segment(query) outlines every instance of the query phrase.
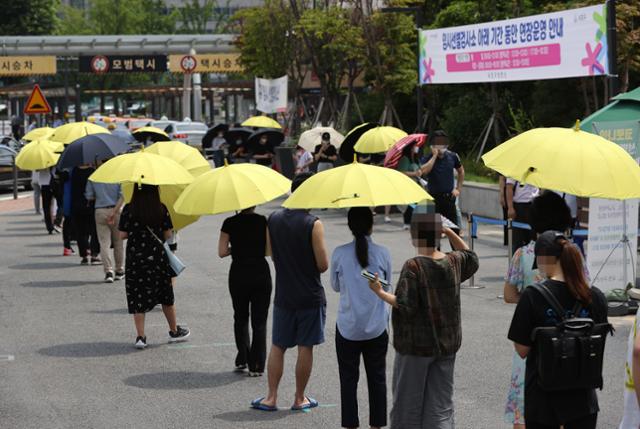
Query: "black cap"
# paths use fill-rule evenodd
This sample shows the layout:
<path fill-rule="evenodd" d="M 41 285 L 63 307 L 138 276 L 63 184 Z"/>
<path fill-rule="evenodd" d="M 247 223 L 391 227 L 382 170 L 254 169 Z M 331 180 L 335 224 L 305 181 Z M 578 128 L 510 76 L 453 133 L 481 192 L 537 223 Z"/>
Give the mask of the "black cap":
<path fill-rule="evenodd" d="M 552 256 L 559 258 L 562 252 L 563 247 L 558 241 L 562 239 L 566 240 L 566 238 L 562 232 L 550 230 L 539 235 L 536 241 L 534 250 L 535 256 Z M 537 269 L 537 260 L 534 259 L 533 269 Z"/>
<path fill-rule="evenodd" d="M 328 132 L 323 132 L 322 135 L 322 140 L 329 141 L 330 139 L 330 133 Z"/>

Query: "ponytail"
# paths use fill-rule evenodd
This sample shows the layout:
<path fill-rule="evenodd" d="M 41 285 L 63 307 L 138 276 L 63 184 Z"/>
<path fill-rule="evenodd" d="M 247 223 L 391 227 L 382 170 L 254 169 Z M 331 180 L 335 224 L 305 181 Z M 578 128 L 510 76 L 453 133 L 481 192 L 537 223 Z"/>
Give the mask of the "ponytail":
<path fill-rule="evenodd" d="M 584 305 L 589 305 L 592 301 L 591 290 L 587 281 L 584 270 L 584 266 L 582 256 L 578 248 L 566 239 L 559 239 L 558 242 L 562 247 L 562 251 L 559 258 L 560 264 L 564 275 L 565 281 L 572 295 Z"/>
<path fill-rule="evenodd" d="M 369 249 L 367 237 L 370 233 L 373 225 L 373 216 L 371 210 L 365 207 L 354 207 L 349 210 L 348 215 L 348 225 L 355 238 L 355 251 L 358 262 L 362 268 L 366 268 L 369 264 Z"/>

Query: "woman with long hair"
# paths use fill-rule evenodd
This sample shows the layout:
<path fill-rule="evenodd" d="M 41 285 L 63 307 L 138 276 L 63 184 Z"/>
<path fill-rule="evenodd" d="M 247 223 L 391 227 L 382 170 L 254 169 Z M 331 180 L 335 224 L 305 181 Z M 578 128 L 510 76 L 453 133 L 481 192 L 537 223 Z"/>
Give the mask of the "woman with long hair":
<path fill-rule="evenodd" d="M 561 425 L 566 429 L 595 429 L 599 409 L 595 388 L 547 391 L 539 387 L 536 355 L 530 352 L 533 346 L 532 335 L 534 328 L 557 325 L 564 315 L 557 314 L 540 292 L 533 288 L 525 288 L 520 297 L 509 330 L 508 338 L 514 342 L 515 350 L 523 359 L 527 357 L 525 377 L 525 417 L 527 429 L 558 429 Z M 547 278 L 543 283 L 559 302 L 566 313 L 572 313 L 579 302 L 581 310 L 573 316 L 590 318 L 596 323 L 607 323 L 607 306 L 605 297 L 597 287 L 590 287 L 585 272 L 582 256 L 578 248 L 559 231 L 547 231 L 539 235 L 535 245 L 535 253 L 538 270 Z"/>
<path fill-rule="evenodd" d="M 359 378 L 360 356 L 362 355 L 367 375 L 369 393 L 370 425 L 373 429 L 387 425 L 386 357 L 388 345 L 387 329 L 389 317 L 389 307 L 369 290 L 367 279 L 360 274 L 363 269 L 377 274 L 390 285 L 391 279 L 391 258 L 387 249 L 372 242 L 371 237 L 373 222 L 372 210 L 363 206 L 349 209 L 348 216 L 348 225 L 354 237 L 352 242 L 336 248 L 332 256 L 331 271 L 331 284 L 333 289 L 340 294 L 340 298 L 335 339 L 339 370 L 341 393 L 342 428 L 359 428 L 357 396 L 357 387 Z"/>
<path fill-rule="evenodd" d="M 220 258 L 231 256 L 232 260 L 229 276 L 229 288 L 234 310 L 234 333 L 237 350 L 235 361 L 235 370 L 242 373 L 248 367 L 250 377 L 262 376 L 265 368 L 266 350 L 267 321 L 272 285 L 270 270 L 266 259 L 269 247 L 267 220 L 264 216 L 255 213 L 255 207 L 250 207 L 225 220 L 221 229 L 218 247 L 218 254 Z M 249 333 L 249 320 L 251 320 L 252 338 Z"/>
<path fill-rule="evenodd" d="M 120 218 L 119 227 L 122 238 L 127 240 L 126 253 L 125 280 L 128 310 L 133 316 L 137 334 L 135 345 L 139 350 L 148 347 L 145 332 L 145 314 L 160 303 L 169 326 L 169 343 L 184 341 L 191 334 L 187 328 L 177 325 L 172 280 L 175 275 L 170 265 L 162 243 L 171 235 L 172 225 L 168 210 L 161 202 L 157 186 L 143 185 L 135 186 L 131 202 L 124 207 Z"/>
<path fill-rule="evenodd" d="M 535 241 L 533 240 L 527 244 L 517 249 L 511 260 L 506 277 L 504 288 L 504 301 L 508 303 L 517 304 L 525 288 L 543 280 L 544 279 L 538 269 L 534 267 L 535 256 L 534 251 Z M 551 191 L 546 191 L 533 200 L 530 210 L 529 217 L 530 224 L 535 236 L 549 230 L 564 231 L 571 227 L 572 221 L 570 210 L 563 198 Z M 510 385 L 505 408 L 505 422 L 513 424 L 514 429 L 525 429 L 524 411 L 525 370 L 526 366 L 524 359 L 514 352 Z"/>

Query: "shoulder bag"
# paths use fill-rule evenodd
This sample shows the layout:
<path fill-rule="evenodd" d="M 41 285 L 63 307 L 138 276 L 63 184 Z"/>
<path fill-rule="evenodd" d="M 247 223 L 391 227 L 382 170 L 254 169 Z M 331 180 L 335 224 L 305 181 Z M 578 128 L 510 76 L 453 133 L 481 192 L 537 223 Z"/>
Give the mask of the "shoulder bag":
<path fill-rule="evenodd" d="M 161 244 L 168 259 L 170 266 L 176 277 L 180 275 L 186 268 L 186 266 L 171 250 L 168 243 L 162 240 L 147 226 L 147 228 L 151 235 Z"/>

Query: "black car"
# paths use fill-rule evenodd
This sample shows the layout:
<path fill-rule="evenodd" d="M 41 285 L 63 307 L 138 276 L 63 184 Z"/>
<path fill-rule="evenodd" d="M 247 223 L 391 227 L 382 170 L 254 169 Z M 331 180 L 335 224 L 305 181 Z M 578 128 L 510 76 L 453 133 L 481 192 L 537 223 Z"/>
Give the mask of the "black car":
<path fill-rule="evenodd" d="M 13 185 L 13 164 L 14 160 L 17 155 L 16 151 L 7 146 L 0 145 L 0 188 L 11 188 Z M 18 186 L 22 186 L 26 189 L 31 189 L 31 172 L 29 171 L 18 169 Z"/>

